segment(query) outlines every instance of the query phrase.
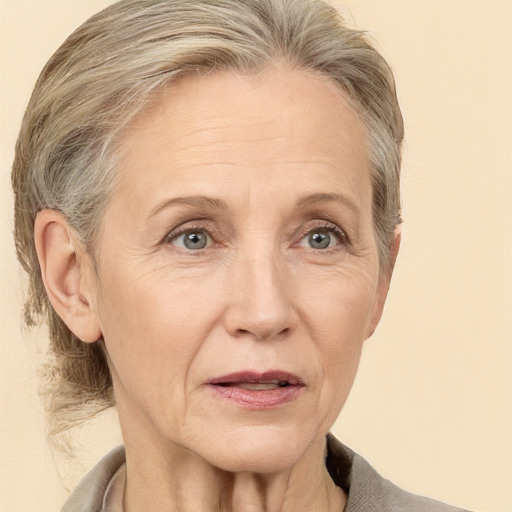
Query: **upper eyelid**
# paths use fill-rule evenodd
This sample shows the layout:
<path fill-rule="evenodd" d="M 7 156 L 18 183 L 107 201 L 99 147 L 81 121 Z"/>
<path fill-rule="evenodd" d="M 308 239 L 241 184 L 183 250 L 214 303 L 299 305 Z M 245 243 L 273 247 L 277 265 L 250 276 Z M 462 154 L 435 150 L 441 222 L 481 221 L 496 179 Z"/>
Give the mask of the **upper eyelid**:
<path fill-rule="evenodd" d="M 323 220 L 317 219 L 315 225 L 308 227 L 308 223 L 315 222 L 315 220 L 310 221 L 301 226 L 289 237 L 290 241 L 300 236 L 300 240 L 315 230 L 326 229 L 336 234 L 340 239 L 341 245 L 350 245 L 350 238 L 346 230 L 340 227 L 337 223 L 324 219 Z M 196 221 L 189 221 L 183 223 L 170 231 L 165 235 L 162 241 L 165 244 L 169 244 L 185 234 L 203 230 L 214 244 L 219 242 L 219 237 L 215 237 L 214 233 L 219 230 L 214 230 L 208 222 Z M 201 249 L 196 250 L 200 251 Z"/>
<path fill-rule="evenodd" d="M 175 239 L 182 235 L 196 231 L 204 231 L 211 237 L 212 230 L 210 226 L 199 222 L 195 224 L 193 223 L 185 222 L 167 232 L 164 237 L 164 241 L 174 240 Z"/>
<path fill-rule="evenodd" d="M 343 239 L 342 242 L 346 244 L 350 244 L 351 238 L 348 233 L 346 229 L 342 228 L 338 223 L 328 220 L 317 220 L 318 224 L 309 228 L 310 227 L 305 226 L 301 226 L 298 231 L 294 233 L 294 236 L 301 234 L 305 236 L 310 233 L 316 229 L 319 230 L 323 228 L 340 235 Z"/>

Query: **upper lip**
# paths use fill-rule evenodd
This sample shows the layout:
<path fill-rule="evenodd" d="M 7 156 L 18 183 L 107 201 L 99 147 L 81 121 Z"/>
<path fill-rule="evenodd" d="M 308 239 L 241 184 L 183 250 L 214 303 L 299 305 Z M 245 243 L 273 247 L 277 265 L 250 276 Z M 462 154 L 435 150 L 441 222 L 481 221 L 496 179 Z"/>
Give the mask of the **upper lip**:
<path fill-rule="evenodd" d="M 214 378 L 208 381 L 208 384 L 216 385 L 225 384 L 250 383 L 271 383 L 304 386 L 304 382 L 297 376 L 288 372 L 279 370 L 273 370 L 264 372 L 248 371 L 241 371 Z"/>

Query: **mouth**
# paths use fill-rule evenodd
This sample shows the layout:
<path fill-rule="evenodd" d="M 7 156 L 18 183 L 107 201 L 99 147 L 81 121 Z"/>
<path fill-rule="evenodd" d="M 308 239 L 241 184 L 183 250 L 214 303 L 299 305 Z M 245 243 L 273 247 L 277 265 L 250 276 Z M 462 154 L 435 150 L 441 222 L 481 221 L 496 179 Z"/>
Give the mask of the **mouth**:
<path fill-rule="evenodd" d="M 295 400 L 305 387 L 305 383 L 297 376 L 287 372 L 279 371 L 273 371 L 261 373 L 248 371 L 250 372 L 239 372 L 212 379 L 207 384 L 218 398 L 233 402 L 240 407 L 259 410 L 278 407 Z"/>

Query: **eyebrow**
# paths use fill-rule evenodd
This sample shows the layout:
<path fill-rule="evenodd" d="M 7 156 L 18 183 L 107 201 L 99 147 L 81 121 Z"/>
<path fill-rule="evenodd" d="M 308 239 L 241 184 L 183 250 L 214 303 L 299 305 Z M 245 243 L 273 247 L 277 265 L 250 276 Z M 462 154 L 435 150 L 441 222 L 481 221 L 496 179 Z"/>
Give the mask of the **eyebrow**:
<path fill-rule="evenodd" d="M 163 210 L 175 205 L 181 205 L 205 208 L 216 210 L 228 210 L 226 202 L 220 199 L 203 196 L 187 196 L 167 199 L 156 205 L 151 211 L 149 217 L 153 217 Z M 352 199 L 345 195 L 334 193 L 312 193 L 300 197 L 295 205 L 299 208 L 303 209 L 327 202 L 335 202 L 340 203 L 358 214 L 360 209 Z"/>
<path fill-rule="evenodd" d="M 217 210 L 227 210 L 227 205 L 223 200 L 204 196 L 188 196 L 186 197 L 178 197 L 165 200 L 155 206 L 151 211 L 149 217 L 153 217 L 163 210 L 175 205 L 181 205 L 206 208 Z"/>
<path fill-rule="evenodd" d="M 305 208 L 318 205 L 319 204 L 327 202 L 335 202 L 340 203 L 345 206 L 352 210 L 354 213 L 358 214 L 360 213 L 360 209 L 356 202 L 349 197 L 341 194 L 335 193 L 313 193 L 301 197 L 297 202 L 297 207 L 301 208 Z"/>

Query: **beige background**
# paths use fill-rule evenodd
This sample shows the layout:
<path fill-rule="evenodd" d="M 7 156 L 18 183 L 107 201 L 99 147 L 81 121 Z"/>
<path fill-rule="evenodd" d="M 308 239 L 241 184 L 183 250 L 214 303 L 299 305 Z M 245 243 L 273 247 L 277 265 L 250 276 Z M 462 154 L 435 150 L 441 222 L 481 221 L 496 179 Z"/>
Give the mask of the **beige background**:
<path fill-rule="evenodd" d="M 384 319 L 374 338 L 367 343 L 355 388 L 334 432 L 362 454 L 384 474 L 403 487 L 476 510 L 494 512 L 512 511 L 512 226 L 512 29 L 512 1 L 482 0 L 350 0 L 342 4 L 351 11 L 351 22 L 374 33 L 377 43 L 395 70 L 408 133 L 403 175 L 404 217 L 403 245 Z M 71 488 L 90 465 L 119 440 L 113 413 L 105 415 L 82 433 L 83 449 L 78 452 L 80 463 L 66 463 L 46 448 L 42 410 L 36 391 L 35 370 L 38 351 L 44 350 L 44 331 L 26 336 L 20 334 L 22 291 L 10 233 L 12 228 L 9 171 L 17 129 L 32 87 L 40 68 L 68 33 L 91 14 L 109 3 L 105 0 L 0 0 L 1 101 L 0 174 L 0 322 L 3 330 L 0 351 L 1 418 L 0 423 L 0 509 L 4 512 L 48 512 L 57 510 L 67 494 L 62 483 Z"/>

